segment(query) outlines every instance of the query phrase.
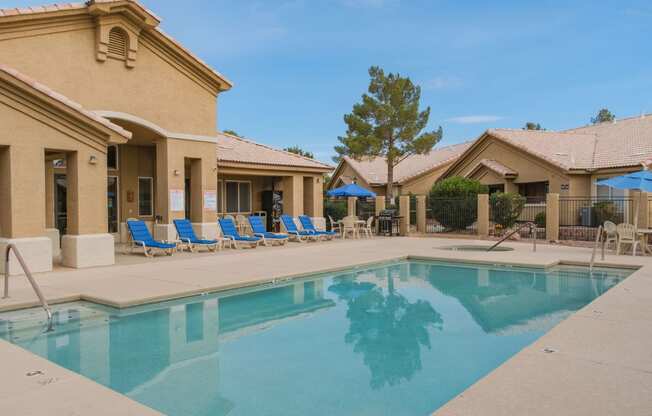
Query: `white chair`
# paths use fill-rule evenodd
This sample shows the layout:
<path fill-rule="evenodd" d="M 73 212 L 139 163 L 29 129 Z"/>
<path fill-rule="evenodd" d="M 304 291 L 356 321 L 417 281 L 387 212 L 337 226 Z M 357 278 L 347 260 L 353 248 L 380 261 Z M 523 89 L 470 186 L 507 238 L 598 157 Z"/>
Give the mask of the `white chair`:
<path fill-rule="evenodd" d="M 606 236 L 605 241 L 605 246 L 607 250 L 612 242 L 614 250 L 616 250 L 618 243 L 618 233 L 616 224 L 610 221 L 604 221 L 603 228 Z"/>
<path fill-rule="evenodd" d="M 640 247 L 640 242 L 637 235 L 636 228 L 631 224 L 624 223 L 617 225 L 617 229 L 618 239 L 616 253 L 618 255 L 620 254 L 622 245 L 627 245 L 631 246 L 632 250 L 632 255 L 635 256 L 637 247 L 641 248 Z"/>
<path fill-rule="evenodd" d="M 361 227 L 361 230 L 364 235 L 369 238 L 373 238 L 373 229 L 372 227 L 374 219 L 374 216 L 370 216 L 367 220 L 364 226 Z"/>
<path fill-rule="evenodd" d="M 332 216 L 329 215 L 328 217 L 331 224 L 331 231 L 333 231 L 337 232 L 341 234 L 341 229 L 340 224 L 334 221 L 332 217 Z"/>
<path fill-rule="evenodd" d="M 356 218 L 351 216 L 346 216 L 348 217 L 343 218 L 341 225 L 342 239 L 345 239 L 348 233 L 352 233 L 351 234 L 353 238 L 358 238 L 358 231 L 356 225 Z"/>

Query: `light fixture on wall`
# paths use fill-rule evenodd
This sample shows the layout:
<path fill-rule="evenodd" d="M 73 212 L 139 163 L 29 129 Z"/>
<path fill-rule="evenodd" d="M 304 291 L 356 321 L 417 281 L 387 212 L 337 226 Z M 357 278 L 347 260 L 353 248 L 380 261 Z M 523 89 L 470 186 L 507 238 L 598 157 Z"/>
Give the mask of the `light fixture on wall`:
<path fill-rule="evenodd" d="M 173 171 L 174 176 L 178 176 L 180 175 L 180 171 L 176 169 L 174 170 Z"/>
<path fill-rule="evenodd" d="M 97 163 L 97 157 L 95 155 L 91 155 L 89 159 L 89 164 L 94 165 L 98 164 Z"/>

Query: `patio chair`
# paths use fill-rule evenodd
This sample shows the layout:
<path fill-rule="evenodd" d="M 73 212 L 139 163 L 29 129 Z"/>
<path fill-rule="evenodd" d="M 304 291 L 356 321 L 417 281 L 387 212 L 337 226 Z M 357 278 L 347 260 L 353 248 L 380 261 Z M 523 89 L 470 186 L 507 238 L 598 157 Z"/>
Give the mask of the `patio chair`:
<path fill-rule="evenodd" d="M 287 233 L 294 241 L 304 242 L 307 241 L 315 241 L 321 238 L 320 236 L 314 233 L 310 232 L 306 230 L 299 230 L 294 222 L 293 218 L 286 214 L 280 215 L 281 222 Z"/>
<path fill-rule="evenodd" d="M 224 239 L 229 242 L 232 248 L 237 248 L 240 246 L 247 246 L 251 248 L 255 248 L 258 244 L 262 242 L 262 239 L 258 237 L 245 236 L 241 236 L 238 231 L 232 219 L 224 218 L 218 220 Z"/>
<path fill-rule="evenodd" d="M 336 232 L 341 234 L 341 228 L 339 223 L 333 220 L 332 216 L 329 215 L 328 218 L 331 224 L 331 231 L 336 231 Z"/>
<path fill-rule="evenodd" d="M 253 236 L 258 237 L 263 239 L 263 244 L 267 246 L 269 242 L 271 244 L 277 243 L 283 246 L 289 239 L 289 235 L 285 234 L 269 232 L 266 229 L 261 217 L 259 216 L 249 216 L 248 218 L 249 224 L 253 232 Z"/>
<path fill-rule="evenodd" d="M 186 247 L 193 253 L 195 248 L 205 247 L 210 251 L 215 251 L 220 248 L 222 244 L 222 240 L 212 239 L 198 239 L 190 221 L 186 219 L 177 219 L 173 220 L 179 239 L 181 248 Z"/>
<path fill-rule="evenodd" d="M 305 231 L 311 232 L 317 235 L 330 240 L 338 234 L 334 231 L 323 231 L 317 230 L 312 221 L 311 217 L 304 215 L 298 217 L 302 227 Z"/>
<path fill-rule="evenodd" d="M 361 230 L 363 234 L 369 238 L 373 238 L 373 229 L 372 227 L 374 219 L 374 216 L 370 216 L 367 220 L 365 224 L 361 227 L 360 232 Z"/>
<path fill-rule="evenodd" d="M 606 236 L 605 241 L 605 247 L 608 248 L 612 242 L 614 250 L 616 250 L 618 243 L 618 235 L 617 228 L 616 224 L 610 221 L 604 221 L 603 228 Z"/>
<path fill-rule="evenodd" d="M 342 223 L 342 239 L 345 239 L 348 233 L 352 233 L 351 234 L 353 238 L 358 238 L 359 234 L 358 235 L 358 230 L 356 225 L 357 219 L 353 216 L 348 216 L 343 218 Z"/>
<path fill-rule="evenodd" d="M 631 246 L 632 250 L 632 255 L 635 256 L 637 247 L 641 248 L 640 247 L 640 242 L 637 235 L 636 228 L 631 224 L 626 223 L 622 223 L 617 225 L 617 229 L 618 239 L 616 253 L 618 255 L 620 254 L 622 245 L 627 245 Z"/>
<path fill-rule="evenodd" d="M 135 247 L 142 247 L 146 257 L 153 257 L 155 249 L 162 251 L 167 255 L 172 255 L 177 247 L 176 243 L 163 242 L 155 240 L 154 239 L 146 225 L 142 220 L 128 220 L 127 223 L 131 238 L 131 252 L 133 253 Z"/>

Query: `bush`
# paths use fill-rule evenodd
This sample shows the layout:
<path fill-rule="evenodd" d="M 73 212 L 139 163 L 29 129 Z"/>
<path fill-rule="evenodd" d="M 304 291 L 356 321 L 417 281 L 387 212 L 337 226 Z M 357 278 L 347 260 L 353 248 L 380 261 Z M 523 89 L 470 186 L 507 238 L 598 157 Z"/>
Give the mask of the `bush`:
<path fill-rule="evenodd" d="M 526 198 L 517 193 L 505 193 L 500 192 L 492 194 L 490 197 L 491 211 L 491 219 L 495 224 L 499 224 L 504 228 L 510 228 L 515 224 L 522 212 L 526 201 Z"/>
<path fill-rule="evenodd" d="M 594 218 L 597 225 L 603 224 L 605 221 L 609 221 L 613 222 L 617 224 L 621 222 L 621 216 L 615 203 L 611 201 L 602 201 L 594 204 L 593 211 Z"/>
<path fill-rule="evenodd" d="M 429 199 L 432 216 L 444 227 L 455 230 L 462 230 L 473 224 L 477 219 L 477 194 L 488 193 L 488 188 L 476 180 L 459 177 L 452 177 L 439 182 L 435 183 L 432 188 L 429 195 Z"/>
<path fill-rule="evenodd" d="M 335 220 L 339 220 L 343 218 L 347 215 L 348 211 L 348 206 L 346 200 L 324 200 L 324 215 L 326 218 L 330 216 Z"/>
<path fill-rule="evenodd" d="M 541 228 L 545 228 L 546 226 L 546 213 L 544 212 L 541 212 L 537 213 L 534 219 L 534 221 L 537 227 Z"/>

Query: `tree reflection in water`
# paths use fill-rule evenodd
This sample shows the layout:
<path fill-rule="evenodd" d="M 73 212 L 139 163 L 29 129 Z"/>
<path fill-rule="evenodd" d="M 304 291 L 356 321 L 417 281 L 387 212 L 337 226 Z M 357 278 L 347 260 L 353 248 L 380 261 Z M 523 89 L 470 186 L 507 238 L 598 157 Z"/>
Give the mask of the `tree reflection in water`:
<path fill-rule="evenodd" d="M 345 337 L 345 343 L 354 345 L 354 352 L 363 354 L 365 364 L 371 372 L 370 386 L 374 389 L 397 385 L 404 381 L 408 381 L 422 368 L 421 357 L 421 347 L 431 348 L 429 328 L 441 329 L 443 325 L 442 317 L 427 301 L 421 300 L 410 302 L 395 290 L 392 276 L 387 276 L 387 292 L 375 284 L 367 282 L 356 282 L 351 274 L 349 277 L 337 278 L 329 290 L 347 302 L 348 308 L 349 329 Z"/>

